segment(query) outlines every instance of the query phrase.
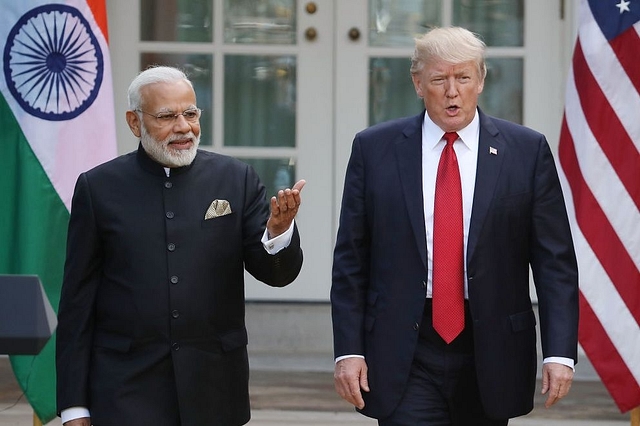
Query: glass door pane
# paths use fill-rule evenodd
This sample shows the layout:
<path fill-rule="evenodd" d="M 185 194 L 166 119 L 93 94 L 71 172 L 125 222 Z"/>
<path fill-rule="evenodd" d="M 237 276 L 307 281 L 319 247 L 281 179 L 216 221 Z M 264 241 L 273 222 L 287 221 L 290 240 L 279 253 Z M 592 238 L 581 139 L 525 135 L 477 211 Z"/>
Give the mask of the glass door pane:
<path fill-rule="evenodd" d="M 488 46 L 523 46 L 524 40 L 524 0 L 455 0 L 453 10 L 453 25 L 464 27 L 480 35 Z"/>
<path fill-rule="evenodd" d="M 369 93 L 369 123 L 373 124 L 405 116 L 416 115 L 424 109 L 423 101 L 416 95 L 409 71 L 410 60 L 406 58 L 372 57 L 369 61 L 370 76 Z"/>
<path fill-rule="evenodd" d="M 296 44 L 296 4 L 295 0 L 224 0 L 224 39 L 226 43 L 269 44 Z"/>
<path fill-rule="evenodd" d="M 479 99 L 479 106 L 485 113 L 518 123 L 523 123 L 523 58 L 501 58 L 496 57 L 486 59 L 488 71 L 483 92 Z"/>
<path fill-rule="evenodd" d="M 296 57 L 292 55 L 275 56 L 253 55 L 226 55 L 224 67 L 224 134 L 224 142 L 225 146 L 295 147 L 296 95 Z"/>
<path fill-rule="evenodd" d="M 207 42 L 212 42 L 213 3 L 209 0 L 141 0 L 140 27 L 140 40 L 147 41 Z"/>
<path fill-rule="evenodd" d="M 369 0 L 369 37 L 371 46 L 412 46 L 414 37 L 425 32 L 427 28 L 441 25 L 441 13 L 442 7 L 441 0 Z"/>

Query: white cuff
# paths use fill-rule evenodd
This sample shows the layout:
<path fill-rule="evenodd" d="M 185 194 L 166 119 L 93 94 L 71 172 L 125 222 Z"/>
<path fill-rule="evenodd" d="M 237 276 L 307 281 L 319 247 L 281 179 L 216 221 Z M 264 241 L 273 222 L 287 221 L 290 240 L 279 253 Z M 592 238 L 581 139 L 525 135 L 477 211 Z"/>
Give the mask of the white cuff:
<path fill-rule="evenodd" d="M 366 358 L 362 355 L 344 355 L 336 358 L 335 359 L 335 363 L 337 363 L 340 361 L 344 359 L 351 358 L 360 358 L 362 359 Z"/>
<path fill-rule="evenodd" d="M 574 360 L 570 358 L 560 357 L 548 357 L 543 359 L 543 364 L 550 363 L 559 363 L 567 366 L 571 368 L 575 373 L 575 365 Z"/>
<path fill-rule="evenodd" d="M 72 407 L 61 411 L 61 423 L 64 424 L 64 423 L 75 419 L 84 418 L 90 418 L 90 413 L 88 409 L 84 407 Z"/>
<path fill-rule="evenodd" d="M 265 229 L 263 236 L 261 241 L 265 249 L 269 254 L 274 255 L 283 249 L 289 246 L 293 235 L 294 221 L 292 221 L 290 227 L 283 233 L 271 239 L 268 239 L 268 231 Z"/>

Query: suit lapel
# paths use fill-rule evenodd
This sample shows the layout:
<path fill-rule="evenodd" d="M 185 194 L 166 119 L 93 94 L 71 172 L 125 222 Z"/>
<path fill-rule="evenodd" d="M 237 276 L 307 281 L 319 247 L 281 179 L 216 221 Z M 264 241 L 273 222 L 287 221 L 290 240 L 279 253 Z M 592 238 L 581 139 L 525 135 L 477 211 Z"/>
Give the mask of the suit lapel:
<path fill-rule="evenodd" d="M 506 153 L 507 147 L 498 130 L 490 118 L 480 111 L 480 129 L 476 178 L 467 249 L 467 263 L 469 264 L 472 259 L 488 210 L 493 200 L 493 196 Z"/>
<path fill-rule="evenodd" d="M 422 124 L 424 117 L 424 112 L 419 115 L 403 130 L 403 135 L 395 142 L 395 149 L 398 171 L 409 217 L 410 222 L 414 232 L 415 241 L 426 271 L 427 266 L 426 237 L 422 183 Z"/>

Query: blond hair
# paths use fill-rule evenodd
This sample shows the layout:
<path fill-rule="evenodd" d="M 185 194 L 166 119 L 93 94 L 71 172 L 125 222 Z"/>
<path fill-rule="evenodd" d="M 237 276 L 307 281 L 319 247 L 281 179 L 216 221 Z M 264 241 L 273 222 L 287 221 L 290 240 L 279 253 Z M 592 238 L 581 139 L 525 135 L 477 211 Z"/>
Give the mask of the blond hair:
<path fill-rule="evenodd" d="M 477 64 L 479 77 L 484 81 L 487 71 L 485 60 L 485 53 L 486 45 L 477 35 L 466 29 L 461 27 L 447 27 L 445 28 L 435 28 L 415 39 L 415 49 L 411 59 L 411 66 L 410 71 L 412 75 L 421 71 L 426 64 L 437 61 L 443 61 L 454 64 L 458 64 L 474 60 Z"/>

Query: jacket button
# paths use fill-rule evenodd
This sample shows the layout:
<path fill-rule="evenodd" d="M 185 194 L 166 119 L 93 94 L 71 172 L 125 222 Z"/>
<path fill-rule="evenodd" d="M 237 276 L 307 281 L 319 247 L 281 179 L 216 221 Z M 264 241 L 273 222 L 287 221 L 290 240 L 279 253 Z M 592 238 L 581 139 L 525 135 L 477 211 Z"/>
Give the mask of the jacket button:
<path fill-rule="evenodd" d="M 418 323 L 414 323 L 413 328 L 415 331 L 419 330 L 419 326 L 420 327 Z"/>
<path fill-rule="evenodd" d="M 171 316 L 175 319 L 177 319 L 179 316 L 179 312 L 178 310 L 174 310 L 171 312 Z"/>
<path fill-rule="evenodd" d="M 174 243 L 170 243 L 167 245 L 167 249 L 172 252 L 175 251 L 176 246 L 175 245 Z"/>
<path fill-rule="evenodd" d="M 170 211 L 169 211 L 166 212 L 166 216 L 169 220 L 170 219 L 174 218 L 174 212 Z"/>
<path fill-rule="evenodd" d="M 177 284 L 179 280 L 177 276 L 171 276 L 170 278 L 170 282 L 173 284 Z"/>
<path fill-rule="evenodd" d="M 176 351 L 180 349 L 180 345 L 177 343 L 173 343 L 171 347 L 172 347 L 172 349 Z"/>
<path fill-rule="evenodd" d="M 164 183 L 164 187 L 168 189 L 172 188 L 172 182 L 167 181 Z"/>
<path fill-rule="evenodd" d="M 427 288 L 427 282 L 425 281 L 422 282 L 422 287 L 425 288 Z"/>

